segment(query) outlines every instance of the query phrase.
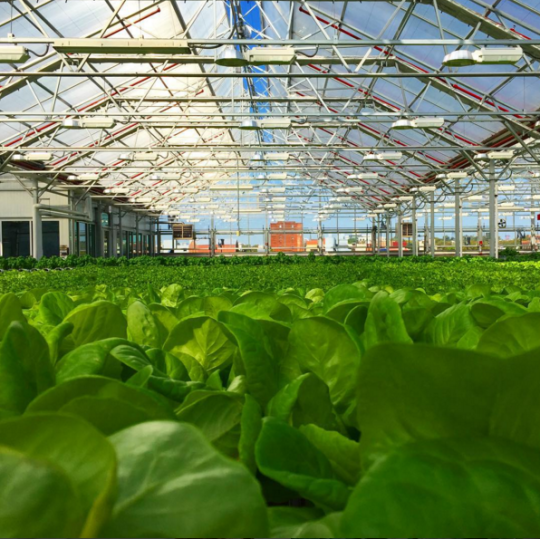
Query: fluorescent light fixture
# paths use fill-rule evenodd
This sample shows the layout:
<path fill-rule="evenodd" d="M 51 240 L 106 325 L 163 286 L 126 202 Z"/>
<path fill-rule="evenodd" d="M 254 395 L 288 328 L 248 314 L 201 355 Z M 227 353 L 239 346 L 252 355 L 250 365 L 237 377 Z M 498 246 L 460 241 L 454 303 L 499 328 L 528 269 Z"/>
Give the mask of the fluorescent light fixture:
<path fill-rule="evenodd" d="M 0 46 L 0 64 L 6 63 L 11 64 L 24 63 L 28 61 L 30 57 L 28 51 L 24 47 L 20 46 L 10 45 L 9 44 Z"/>
<path fill-rule="evenodd" d="M 540 200 L 540 195 L 533 195 L 532 198 L 532 200 Z"/>
<path fill-rule="evenodd" d="M 178 187 L 174 189 L 174 192 L 180 193 L 191 194 L 195 194 L 199 192 L 199 189 L 194 187 Z"/>
<path fill-rule="evenodd" d="M 403 201 L 413 201 L 414 199 L 414 197 L 412 196 L 400 196 L 399 195 L 398 200 Z"/>
<path fill-rule="evenodd" d="M 111 193 L 118 194 L 124 194 L 128 193 L 133 189 L 126 187 L 115 187 L 105 190 Z"/>
<path fill-rule="evenodd" d="M 290 155 L 289 153 L 269 153 L 264 156 L 264 160 L 267 161 L 286 161 L 289 159 Z"/>
<path fill-rule="evenodd" d="M 499 184 L 498 189 L 500 192 L 512 192 L 516 190 L 516 186 L 514 185 L 500 185 Z"/>
<path fill-rule="evenodd" d="M 54 40 L 53 47 L 56 51 L 65 53 L 98 54 L 161 54 L 189 54 L 191 51 L 186 40 L 158 39 L 109 39 L 105 38 L 97 39 L 77 39 L 67 38 Z"/>
<path fill-rule="evenodd" d="M 69 119 L 65 119 L 62 123 L 62 127 L 67 129 L 100 128 L 113 128 L 116 123 L 114 119 L 105 117 L 102 118 L 98 117 L 88 117 L 90 118 Z"/>
<path fill-rule="evenodd" d="M 375 214 L 381 214 L 386 213 L 386 210 L 382 209 L 376 209 L 372 212 Z"/>
<path fill-rule="evenodd" d="M 502 202 L 504 203 L 500 203 L 499 206 L 501 208 L 515 208 L 516 206 L 514 202 Z"/>
<path fill-rule="evenodd" d="M 245 56 L 250 65 L 288 65 L 295 61 L 297 56 L 295 50 L 291 47 L 254 47 L 246 52 Z"/>
<path fill-rule="evenodd" d="M 471 201 L 483 201 L 484 199 L 484 197 L 480 195 L 475 195 L 468 197 L 468 200 Z"/>
<path fill-rule="evenodd" d="M 389 209 L 397 208 L 398 206 L 397 204 L 393 203 L 387 203 L 389 204 L 384 204 L 383 207 Z"/>
<path fill-rule="evenodd" d="M 500 214 L 503 216 L 513 216 L 514 214 L 514 212 L 504 212 Z"/>
<path fill-rule="evenodd" d="M 443 61 L 443 65 L 451 67 L 461 67 L 470 66 L 478 64 L 490 65 L 511 64 L 516 64 L 523 56 L 523 49 L 520 47 L 494 48 L 485 48 L 485 47 L 473 52 L 469 51 L 455 51 L 445 56 Z"/>
<path fill-rule="evenodd" d="M 422 186 L 418 188 L 420 192 L 435 192 L 436 190 L 436 186 Z"/>
<path fill-rule="evenodd" d="M 227 46 L 221 50 L 218 56 L 214 62 L 218 65 L 228 67 L 242 67 L 248 65 L 248 61 L 246 60 L 241 52 L 233 46 Z"/>
<path fill-rule="evenodd" d="M 15 161 L 35 161 L 46 162 L 52 160 L 53 157 L 52 154 L 45 152 L 29 152 L 25 154 L 15 154 L 12 159 Z"/>
<path fill-rule="evenodd" d="M 455 204 L 453 203 L 446 203 L 442 205 L 442 207 L 447 208 L 454 208 L 455 206 Z"/>
<path fill-rule="evenodd" d="M 269 188 L 268 192 L 271 193 L 278 193 L 276 194 L 284 193 L 286 192 L 286 188 L 282 187 L 276 187 L 272 188 Z"/>

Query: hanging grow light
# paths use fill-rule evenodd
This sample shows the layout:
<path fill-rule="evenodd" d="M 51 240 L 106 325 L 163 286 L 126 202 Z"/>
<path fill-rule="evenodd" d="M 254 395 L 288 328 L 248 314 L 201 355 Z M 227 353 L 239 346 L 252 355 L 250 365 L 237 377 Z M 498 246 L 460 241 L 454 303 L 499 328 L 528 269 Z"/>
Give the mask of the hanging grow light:
<path fill-rule="evenodd" d="M 0 64 L 4 63 L 11 64 L 15 64 L 24 63 L 28 61 L 30 57 L 28 52 L 25 48 L 21 46 L 11 45 L 2 45 L 0 48 Z"/>
<path fill-rule="evenodd" d="M 395 122 L 392 126 L 393 129 L 398 130 L 423 129 L 438 128 L 443 126 L 446 120 L 442 117 L 423 117 L 410 120 L 408 119 L 401 119 Z"/>
<path fill-rule="evenodd" d="M 372 153 L 364 155 L 364 160 L 371 161 L 400 160 L 404 155 L 400 152 L 385 152 L 383 153 L 374 154 Z"/>
<path fill-rule="evenodd" d="M 52 154 L 45 152 L 29 152 L 25 154 L 15 154 L 12 159 L 15 161 L 23 161 L 27 162 L 32 161 L 46 162 L 52 160 L 53 157 Z"/>
<path fill-rule="evenodd" d="M 478 64 L 493 65 L 515 64 L 523 58 L 523 49 L 520 47 L 494 48 L 484 48 L 472 52 L 463 50 L 453 52 L 445 56 L 442 64 L 449 67 L 461 67 L 470 66 Z"/>
<path fill-rule="evenodd" d="M 69 119 L 65 119 L 62 123 L 62 127 L 68 129 L 99 128 L 113 128 L 116 124 L 115 120 L 111 118 L 102 117 L 88 117 L 90 118 Z"/>
<path fill-rule="evenodd" d="M 226 67 L 242 67 L 248 65 L 248 61 L 244 57 L 242 53 L 233 46 L 226 46 L 220 53 L 214 62 L 218 65 Z"/>
<path fill-rule="evenodd" d="M 246 52 L 245 55 L 247 62 L 252 65 L 288 65 L 295 61 L 297 56 L 295 50 L 291 47 L 254 47 Z"/>

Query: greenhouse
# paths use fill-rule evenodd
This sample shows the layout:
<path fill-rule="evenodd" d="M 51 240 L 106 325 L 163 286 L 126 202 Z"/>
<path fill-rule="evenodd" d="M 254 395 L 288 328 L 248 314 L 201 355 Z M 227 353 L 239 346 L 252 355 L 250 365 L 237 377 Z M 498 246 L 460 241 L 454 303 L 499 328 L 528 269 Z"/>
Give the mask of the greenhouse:
<path fill-rule="evenodd" d="M 0 537 L 265 538 L 540 537 L 540 0 L 5 0 L 0 3 Z"/>

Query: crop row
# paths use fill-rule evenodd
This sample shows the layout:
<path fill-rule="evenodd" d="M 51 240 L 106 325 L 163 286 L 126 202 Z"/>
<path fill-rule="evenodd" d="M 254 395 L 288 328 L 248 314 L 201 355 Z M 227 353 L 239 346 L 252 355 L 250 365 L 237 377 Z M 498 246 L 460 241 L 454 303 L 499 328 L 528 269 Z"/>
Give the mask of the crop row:
<path fill-rule="evenodd" d="M 530 290 L 536 289 L 540 282 L 540 262 L 503 262 L 495 263 L 477 259 L 466 259 L 454 262 L 433 261 L 428 263 L 420 263 L 408 259 L 400 262 L 388 262 L 383 259 L 360 263 L 326 263 L 276 264 L 259 266 L 243 265 L 168 267 L 114 267 L 88 266 L 77 268 L 73 271 L 11 271 L 0 274 L 0 293 L 17 292 L 34 289 L 57 290 L 110 289 L 128 288 L 132 292 L 142 293 L 149 287 L 159 289 L 173 282 L 179 283 L 190 293 L 208 295 L 215 289 L 237 289 L 262 291 L 292 288 L 305 292 L 313 288 L 331 289 L 336 283 L 364 281 L 370 286 L 383 286 L 421 288 L 431 295 L 441 290 L 462 290 L 474 282 L 485 283 L 497 291 L 510 290 L 514 287 Z"/>
<path fill-rule="evenodd" d="M 371 286 L 364 281 L 329 289 L 288 289 L 262 292 L 217 289 L 195 296 L 178 284 L 159 288 L 91 287 L 51 291 L 41 288 L 0 296 L 0 537 L 537 537 L 540 533 L 540 431 L 538 427 L 540 368 L 540 291 L 510 287 L 498 294 L 484 283 L 429 295 L 422 290 Z"/>

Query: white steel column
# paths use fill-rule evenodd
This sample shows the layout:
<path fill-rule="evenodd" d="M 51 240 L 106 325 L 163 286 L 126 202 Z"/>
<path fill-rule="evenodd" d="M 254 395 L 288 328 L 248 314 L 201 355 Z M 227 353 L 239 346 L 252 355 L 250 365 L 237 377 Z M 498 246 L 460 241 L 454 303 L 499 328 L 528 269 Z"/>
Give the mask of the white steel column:
<path fill-rule="evenodd" d="M 374 256 L 377 255 L 377 221 L 373 218 L 372 225 L 371 239 L 372 247 L 372 253 Z"/>
<path fill-rule="evenodd" d="M 125 254 L 123 248 L 123 235 L 122 216 L 122 212 L 120 208 L 118 210 L 118 231 L 120 250 L 120 255 L 118 256 L 124 256 Z M 115 249 L 117 253 L 117 246 L 115 246 Z"/>
<path fill-rule="evenodd" d="M 386 251 L 387 257 L 390 257 L 390 238 L 391 218 L 389 214 L 387 212 L 386 221 Z"/>
<path fill-rule="evenodd" d="M 483 250 L 483 224 L 481 215 L 479 212 L 478 217 L 478 245 L 480 254 L 482 254 Z"/>
<path fill-rule="evenodd" d="M 398 208 L 397 219 L 397 231 L 398 251 L 398 255 L 401 259 L 402 258 L 404 253 L 403 250 L 403 225 L 402 212 L 401 207 Z"/>
<path fill-rule="evenodd" d="M 431 192 L 430 207 L 430 245 L 431 257 L 435 257 L 436 252 L 435 237 L 435 192 Z"/>
<path fill-rule="evenodd" d="M 463 257 L 463 243 L 462 210 L 462 203 L 460 193 L 460 181 L 455 179 L 455 249 L 455 253 L 456 257 Z"/>
<path fill-rule="evenodd" d="M 417 257 L 419 253 L 418 250 L 418 243 L 417 216 L 416 199 L 415 195 L 412 202 L 412 255 Z"/>
<path fill-rule="evenodd" d="M 32 254 L 34 258 L 39 259 L 43 257 L 43 242 L 42 223 L 42 219 L 39 208 L 39 185 L 37 180 L 35 183 L 33 194 L 33 211 L 32 222 L 33 244 Z"/>
<path fill-rule="evenodd" d="M 497 184 L 495 174 L 495 164 L 493 160 L 490 163 L 489 198 L 489 213 L 490 247 L 490 256 L 493 258 L 498 258 L 499 253 L 498 246 L 499 243 L 498 238 L 498 201 Z"/>
<path fill-rule="evenodd" d="M 95 224 L 95 257 L 103 257 L 103 248 L 104 238 L 102 222 L 102 206 L 98 202 L 95 212 L 94 220 Z"/>
<path fill-rule="evenodd" d="M 531 237 L 530 244 L 531 252 L 534 251 L 534 246 L 536 245 L 536 241 L 532 239 L 536 236 L 536 214 L 535 212 L 531 212 Z"/>

